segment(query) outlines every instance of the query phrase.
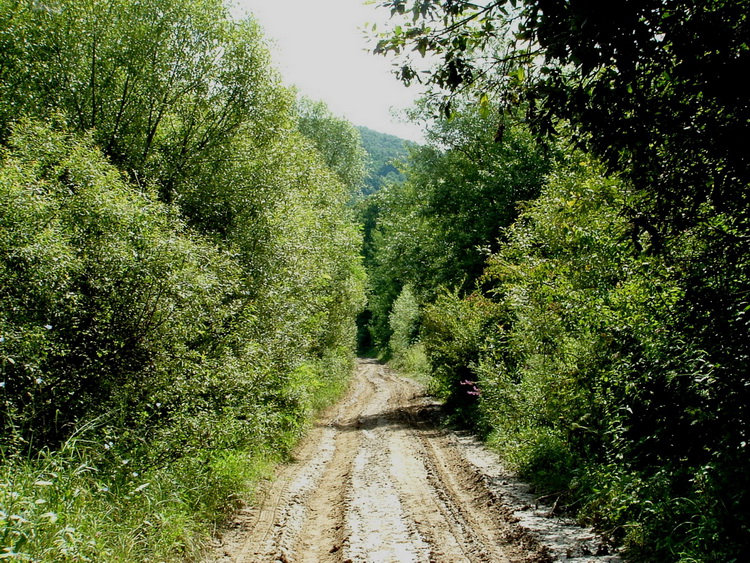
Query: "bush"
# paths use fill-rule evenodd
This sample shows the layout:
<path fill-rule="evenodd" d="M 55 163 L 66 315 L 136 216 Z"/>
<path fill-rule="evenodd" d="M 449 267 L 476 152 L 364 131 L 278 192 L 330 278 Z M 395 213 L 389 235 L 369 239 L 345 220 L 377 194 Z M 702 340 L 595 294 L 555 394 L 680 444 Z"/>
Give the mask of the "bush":
<path fill-rule="evenodd" d="M 731 399 L 715 402 L 717 360 L 725 348 L 709 348 L 694 318 L 701 304 L 690 300 L 694 287 L 684 268 L 710 247 L 702 230 L 687 234 L 658 253 L 659 240 L 632 215 L 641 197 L 584 159 L 553 175 L 544 194 L 526 209 L 509 233 L 508 245 L 491 258 L 486 280 L 493 283 L 511 318 L 506 331 L 494 331 L 484 338 L 492 351 L 481 356 L 476 369 L 483 394 L 480 410 L 493 428 L 496 441 L 522 470 L 544 485 L 555 471 L 575 494 L 570 501 L 584 507 L 584 516 L 624 542 L 637 560 L 674 560 L 680 558 L 703 560 L 733 560 L 747 545 L 747 522 L 730 514 L 745 514 L 747 478 L 736 470 L 747 453 L 738 446 L 741 424 Z M 728 420 L 738 421 L 731 430 Z"/>
<path fill-rule="evenodd" d="M 391 312 L 389 316 L 389 323 L 392 333 L 390 340 L 390 346 L 391 350 L 395 355 L 405 351 L 416 343 L 419 332 L 421 319 L 420 307 L 410 286 L 406 285 L 402 290 L 399 296 L 393 304 Z"/>
<path fill-rule="evenodd" d="M 439 295 L 435 302 L 426 307 L 423 325 L 422 337 L 427 357 L 432 368 L 432 374 L 437 395 L 445 400 L 446 405 L 458 419 L 476 425 L 482 430 L 485 421 L 480 418 L 477 409 L 484 390 L 478 376 L 477 368 L 481 357 L 487 352 L 486 335 L 500 328 L 505 319 L 504 307 L 475 292 L 463 300 L 457 292 L 444 292 Z"/>
<path fill-rule="evenodd" d="M 0 187 L 5 204 L 0 212 L 6 228 L 0 250 L 0 286 L 4 294 L 0 313 L 4 403 L 13 418 L 5 423 L 18 426 L 22 434 L 37 440 L 37 447 L 64 438 L 81 418 L 109 413 L 133 421 L 143 416 L 159 419 L 195 392 L 184 378 L 200 374 L 200 354 L 210 346 L 210 337 L 240 306 L 233 296 L 240 293 L 240 270 L 226 255 L 188 235 L 169 209 L 129 187 L 122 178 L 85 139 L 78 139 L 40 125 L 28 124 L 17 128 L 0 172 Z"/>

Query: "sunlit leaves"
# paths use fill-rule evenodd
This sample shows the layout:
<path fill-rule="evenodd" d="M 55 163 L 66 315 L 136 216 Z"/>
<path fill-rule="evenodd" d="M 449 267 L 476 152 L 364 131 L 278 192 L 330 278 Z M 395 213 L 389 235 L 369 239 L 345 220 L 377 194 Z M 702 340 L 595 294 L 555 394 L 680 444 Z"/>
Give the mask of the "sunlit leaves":
<path fill-rule="evenodd" d="M 365 177 L 365 154 L 359 133 L 353 125 L 332 115 L 322 102 L 314 102 L 305 98 L 298 100 L 297 109 L 299 116 L 298 125 L 301 133 L 313 141 L 328 167 L 336 173 L 339 178 L 348 188 L 351 194 L 356 194 L 362 190 Z"/>
<path fill-rule="evenodd" d="M 42 125 L 19 127 L 4 175 L 18 168 L 25 179 L 6 176 L 16 192 L 8 194 L 6 251 L 0 282 L 13 296 L 3 318 L 3 362 L 18 376 L 3 378 L 24 431 L 39 424 L 50 440 L 65 436 L 74 421 L 108 410 L 122 408 L 119 422 L 127 427 L 147 425 L 168 435 L 184 433 L 185 449 L 192 438 L 186 415 L 211 418 L 228 409 L 252 412 L 254 401 L 269 401 L 268 416 L 302 420 L 308 406 L 275 402 L 284 395 L 287 375 L 305 363 L 350 357 L 354 336 L 353 321 L 362 300 L 362 274 L 358 266 L 359 237 L 345 209 L 348 196 L 361 180 L 363 164 L 349 124 L 335 123 L 347 136 L 325 150 L 339 160 L 324 163 L 315 147 L 298 134 L 292 94 L 279 86 L 255 22 L 231 20 L 222 2 L 150 0 L 140 2 L 63 3 L 63 10 L 45 11 L 23 3 L 2 3 L 2 17 L 11 24 L 2 37 L 6 45 L 29 44 L 29 49 L 8 49 L 0 63 L 12 87 L 0 88 L 2 127 L 24 114 L 45 118 L 50 109 L 61 113 L 46 143 Z M 110 168 L 90 143 L 62 131 L 85 131 L 120 171 Z M 140 400 L 159 408 L 134 407 Z M 58 425 L 49 423 L 56 410 Z"/>

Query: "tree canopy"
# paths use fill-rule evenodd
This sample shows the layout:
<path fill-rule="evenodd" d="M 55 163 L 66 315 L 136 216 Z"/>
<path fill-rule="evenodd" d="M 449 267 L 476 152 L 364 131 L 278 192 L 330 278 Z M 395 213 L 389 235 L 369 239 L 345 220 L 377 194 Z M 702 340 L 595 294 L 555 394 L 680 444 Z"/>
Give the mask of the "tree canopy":
<path fill-rule="evenodd" d="M 362 239 L 349 206 L 352 191 L 360 189 L 365 163 L 356 128 L 332 117 L 322 103 L 298 108 L 294 93 L 281 85 L 256 21 L 233 19 L 221 0 L 76 1 L 32 2 L 0 0 L 0 291 L 0 494 L 3 553 L 35 560 L 184 560 L 198 554 L 201 536 L 207 536 L 258 468 L 287 454 L 313 412 L 343 389 L 354 359 L 355 319 L 364 302 L 364 275 L 359 254 Z M 48 495 L 39 504 L 39 481 Z"/>
<path fill-rule="evenodd" d="M 738 185 L 746 186 L 750 173 L 748 153 L 735 140 L 748 136 L 750 108 L 743 88 L 737 78 L 750 72 L 748 1 L 642 0 L 612 6 L 590 1 L 494 1 L 482 5 L 468 1 L 394 0 L 379 4 L 405 19 L 377 45 L 376 52 L 409 55 L 400 69 L 403 80 L 423 80 L 447 93 L 443 106 L 449 113 L 451 95 L 471 87 L 480 103 L 487 91 L 497 93 L 500 129 L 513 109 L 522 106 L 533 129 L 542 135 L 553 132 L 561 119 L 574 125 L 578 141 L 604 159 L 610 168 L 624 172 L 635 185 L 654 194 L 659 217 L 668 217 L 671 224 L 695 223 L 704 203 L 726 211 L 747 211 L 747 199 L 736 191 Z M 411 61 L 417 53 L 436 56 L 440 63 L 428 73 L 420 73 Z"/>
<path fill-rule="evenodd" d="M 378 3 L 392 13 L 395 22 L 377 44 L 377 53 L 396 55 L 401 79 L 430 85 L 427 108 L 447 134 L 443 151 L 418 151 L 404 186 L 391 190 L 375 233 L 394 232 L 375 245 L 373 278 L 384 287 L 379 339 L 391 339 L 405 365 L 419 361 L 456 416 L 489 435 L 509 462 L 563 504 L 567 498 L 579 515 L 625 546 L 634 561 L 740 561 L 748 549 L 748 520 L 750 484 L 740 468 L 750 464 L 748 295 L 750 291 L 750 158 L 742 143 L 750 127 L 750 104 L 739 79 L 750 71 L 748 1 L 640 0 L 613 5 L 590 1 L 502 0 L 481 3 L 462 0 L 389 0 Z M 536 153 L 513 150 L 520 134 L 534 137 L 554 157 L 541 172 L 540 188 L 519 203 L 514 194 L 525 185 L 512 173 L 507 177 L 507 199 L 495 210 L 496 186 L 518 161 L 530 164 Z M 483 262 L 471 234 L 485 226 L 491 245 Z M 474 128 L 466 113 L 484 117 L 482 130 Z M 437 279 L 443 263 L 451 277 Z M 478 133 L 487 145 L 472 144 Z"/>

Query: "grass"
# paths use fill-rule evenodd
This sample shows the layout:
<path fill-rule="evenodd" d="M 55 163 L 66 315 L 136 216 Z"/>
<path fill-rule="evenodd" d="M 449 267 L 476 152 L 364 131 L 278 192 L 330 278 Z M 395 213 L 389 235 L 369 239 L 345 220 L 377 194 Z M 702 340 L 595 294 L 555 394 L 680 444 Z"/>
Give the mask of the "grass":
<path fill-rule="evenodd" d="M 271 474 L 275 463 L 281 462 L 300 437 L 316 412 L 334 402 L 346 388 L 352 364 L 340 360 L 313 366 L 304 375 L 310 383 L 306 397 L 308 407 L 300 420 L 250 448 L 199 450 L 180 457 L 180 443 L 165 444 L 174 451 L 170 461 L 155 463 L 154 452 L 121 450 L 105 437 L 109 433 L 93 424 L 88 425 L 55 451 L 44 451 L 32 457 L 0 453 L 0 525 L 0 559 L 46 563 L 87 562 L 170 562 L 199 561 L 211 536 L 243 501 L 251 501 L 255 484 Z"/>
<path fill-rule="evenodd" d="M 418 342 L 405 349 L 393 354 L 389 361 L 391 366 L 402 375 L 413 379 L 429 388 L 434 384 L 431 372 L 429 361 L 426 355 L 424 345 Z"/>
<path fill-rule="evenodd" d="M 59 451 L 42 453 L 33 459 L 4 459 L 0 473 L 0 559 L 47 562 L 90 561 L 126 562 L 141 561 L 188 561 L 197 559 L 213 529 L 260 478 L 268 474 L 275 456 L 269 451 L 215 453 L 200 460 L 185 458 L 156 469 L 140 469 L 138 460 L 118 459 L 117 453 L 96 451 L 104 445 L 72 439 Z"/>

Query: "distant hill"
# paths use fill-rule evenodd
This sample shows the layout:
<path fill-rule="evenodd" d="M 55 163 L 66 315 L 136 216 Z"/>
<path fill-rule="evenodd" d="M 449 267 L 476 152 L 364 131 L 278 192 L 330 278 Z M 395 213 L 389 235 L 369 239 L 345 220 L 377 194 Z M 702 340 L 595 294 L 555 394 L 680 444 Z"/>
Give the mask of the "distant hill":
<path fill-rule="evenodd" d="M 366 185 L 362 192 L 366 195 L 376 192 L 382 188 L 387 178 L 392 178 L 396 180 L 402 180 L 403 176 L 392 163 L 407 156 L 408 152 L 408 147 L 416 144 L 396 136 L 375 131 L 363 126 L 357 126 L 361 136 L 363 147 L 369 155 L 368 176 L 365 181 Z"/>

